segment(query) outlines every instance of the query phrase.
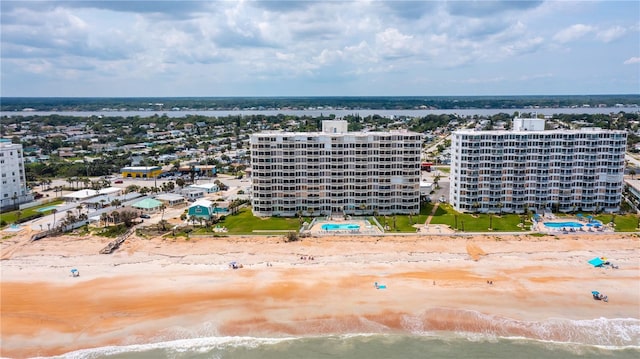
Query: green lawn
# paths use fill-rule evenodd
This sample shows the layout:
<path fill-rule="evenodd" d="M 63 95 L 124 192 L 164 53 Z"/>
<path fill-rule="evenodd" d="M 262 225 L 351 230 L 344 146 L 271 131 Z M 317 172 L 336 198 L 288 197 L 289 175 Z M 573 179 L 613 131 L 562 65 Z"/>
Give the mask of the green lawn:
<path fill-rule="evenodd" d="M 625 215 L 620 215 L 604 214 L 602 215 L 595 216 L 595 219 L 600 220 L 603 224 L 607 224 L 613 221 L 614 223 L 614 227 L 616 232 L 633 232 L 637 231 L 640 226 L 640 217 L 631 214 Z"/>
<path fill-rule="evenodd" d="M 22 210 L 19 218 L 23 218 L 40 213 L 38 209 L 60 204 L 64 202 L 63 200 L 55 200 L 48 203 Z M 0 214 L 0 223 L 2 227 L 13 223 L 17 220 L 18 216 L 18 211 L 11 211 L 9 212 L 5 212 Z M 45 214 L 51 213 L 48 210 Z"/>
<path fill-rule="evenodd" d="M 523 231 L 521 224 L 523 219 L 522 215 L 514 214 L 506 214 L 498 215 L 458 213 L 449 204 L 440 203 L 430 223 L 447 225 L 461 232 L 518 232 Z M 283 231 L 299 231 L 301 221 L 297 218 L 285 218 L 281 217 L 263 218 L 254 217 L 250 208 L 244 208 L 236 215 L 228 215 L 219 225 L 227 227 L 229 235 L 250 234 L 283 234 Z M 390 232 L 407 233 L 415 233 L 416 229 L 413 224 L 424 224 L 432 211 L 434 204 L 430 203 L 422 206 L 419 214 L 412 216 L 405 215 L 385 216 L 376 217 L 381 224 L 389 226 Z M 636 231 L 639 223 L 639 217 L 635 215 L 621 215 L 601 214 L 594 218 L 606 224 L 614 220 L 616 232 L 629 232 Z M 531 223 L 530 218 L 524 221 L 525 230 L 529 230 Z M 575 215 L 566 215 L 567 219 L 575 219 Z M 312 218 L 304 218 L 305 221 L 310 222 Z"/>
<path fill-rule="evenodd" d="M 465 232 L 490 232 L 494 231 L 501 232 L 514 232 L 522 230 L 520 225 L 522 221 L 522 216 L 515 214 L 507 214 L 497 215 L 461 213 L 456 212 L 449 204 L 441 203 L 430 223 L 433 224 L 441 224 L 448 225 L 454 229 Z M 528 219 L 525 223 L 525 228 L 529 228 L 531 223 Z M 434 205 L 430 204 L 431 208 Z"/>
<path fill-rule="evenodd" d="M 298 231 L 301 227 L 299 218 L 287 218 L 279 217 L 263 218 L 254 217 L 250 208 L 242 208 L 238 214 L 225 216 L 224 220 L 220 222 L 220 226 L 225 226 L 228 230 L 227 234 L 235 235 L 244 234 L 256 234 L 255 230 L 268 232 L 258 232 L 262 234 L 271 234 L 267 231 L 274 231 L 273 234 L 282 234 L 282 231 Z M 305 220 L 310 221 L 310 219 Z"/>

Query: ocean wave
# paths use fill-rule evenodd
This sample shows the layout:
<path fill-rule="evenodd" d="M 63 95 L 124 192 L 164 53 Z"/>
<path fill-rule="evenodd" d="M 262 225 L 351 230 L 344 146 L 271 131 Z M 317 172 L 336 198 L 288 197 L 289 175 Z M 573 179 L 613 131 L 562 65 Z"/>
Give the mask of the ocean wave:
<path fill-rule="evenodd" d="M 364 318 L 354 317 L 342 323 L 336 318 L 314 323 L 300 324 L 297 333 L 309 333 L 309 335 L 287 334 L 268 336 L 228 336 L 218 335 L 215 326 L 208 325 L 205 330 L 188 331 L 182 330 L 176 332 L 177 336 L 156 337 L 154 343 L 101 347 L 74 351 L 52 358 L 69 359 L 89 359 L 106 357 L 123 358 L 140 353 L 153 353 L 162 357 L 189 358 L 202 354 L 209 358 L 220 357 L 219 353 L 228 353 L 235 350 L 248 351 L 259 351 L 267 348 L 304 346 L 305 341 L 323 341 L 329 345 L 339 346 L 345 343 L 365 343 L 383 341 L 388 344 L 400 340 L 411 340 L 476 343 L 481 345 L 503 343 L 533 345 L 562 349 L 576 355 L 601 351 L 610 352 L 622 352 L 628 350 L 637 355 L 640 350 L 640 318 L 599 318 L 587 320 L 573 320 L 554 318 L 543 321 L 524 321 L 480 313 L 475 311 L 441 308 L 428 310 L 418 315 L 396 315 L 389 313 L 385 316 Z M 322 325 L 322 331 L 312 331 L 310 325 Z"/>
<path fill-rule="evenodd" d="M 241 347 L 250 349 L 254 349 L 264 345 L 270 345 L 292 340 L 301 339 L 295 337 L 269 338 L 222 336 L 224 337 L 206 337 L 174 340 L 143 344 L 136 344 L 121 346 L 107 346 L 87 349 L 83 349 L 67 353 L 59 356 L 46 357 L 50 359 L 91 359 L 95 358 L 140 352 L 145 352 L 159 349 L 164 350 L 169 350 L 177 352 L 206 352 L 217 349 L 225 350 L 231 348 Z M 44 357 L 34 359 L 45 359 Z"/>
<path fill-rule="evenodd" d="M 184 339 L 147 344 L 102 347 L 71 352 L 54 358 L 68 359 L 121 358 L 224 358 L 228 357 L 239 358 L 321 358 L 329 356 L 350 357 L 386 358 L 389 351 L 398 357 L 414 357 L 418 354 L 429 354 L 447 358 L 476 358 L 479 352 L 490 352 L 493 359 L 512 358 L 514 352 L 523 353 L 523 357 L 570 358 L 613 356 L 620 358 L 636 358 L 640 352 L 639 346 L 611 347 L 585 345 L 538 340 L 522 337 L 494 338 L 464 335 L 457 333 L 447 333 L 443 336 L 432 333 L 420 334 L 403 334 L 351 333 L 342 335 L 336 335 L 271 338 L 267 337 L 215 337 Z M 444 357 L 437 355 L 445 353 Z"/>
<path fill-rule="evenodd" d="M 529 321 L 519 320 L 493 315 L 489 315 L 474 311 L 453 309 L 438 309 L 427 311 L 416 317 L 404 320 L 405 323 L 411 323 L 405 329 L 413 333 L 422 334 L 432 331 L 449 331 L 465 336 L 470 339 L 487 340 L 501 338 L 513 338 L 517 337 L 545 341 L 597 346 L 609 348 L 640 348 L 640 319 L 632 318 L 600 318 L 584 320 L 574 320 L 558 318 L 553 318 L 542 321 Z"/>

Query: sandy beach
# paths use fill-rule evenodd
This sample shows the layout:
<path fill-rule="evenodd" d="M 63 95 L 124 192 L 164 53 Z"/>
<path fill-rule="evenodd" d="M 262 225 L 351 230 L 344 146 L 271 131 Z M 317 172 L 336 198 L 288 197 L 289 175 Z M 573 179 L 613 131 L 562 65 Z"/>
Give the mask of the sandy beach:
<path fill-rule="evenodd" d="M 167 240 L 130 237 L 120 249 L 110 255 L 98 254 L 110 239 L 94 237 L 65 236 L 28 242 L 17 236 L 2 240 L 1 283 L 1 356 L 14 358 L 56 355 L 83 348 L 156 342 L 184 338 L 215 336 L 279 336 L 335 333 L 459 331 L 481 332 L 565 341 L 567 333 L 547 329 L 542 333 L 530 324 L 559 320 L 592 320 L 602 318 L 640 318 L 640 240 L 636 234 L 574 234 L 542 237 L 522 235 L 434 236 L 423 235 L 404 236 L 346 236 L 306 238 L 298 242 L 284 243 L 282 236 L 261 236 Z M 602 255 L 619 268 L 593 267 L 586 261 Z M 595 301 L 591 295 L 592 289 L 608 294 L 609 302 Z M 229 262 L 243 264 L 241 269 L 229 269 Z M 79 269 L 80 277 L 71 277 L 71 268 Z M 375 282 L 387 288 L 376 289 Z"/>

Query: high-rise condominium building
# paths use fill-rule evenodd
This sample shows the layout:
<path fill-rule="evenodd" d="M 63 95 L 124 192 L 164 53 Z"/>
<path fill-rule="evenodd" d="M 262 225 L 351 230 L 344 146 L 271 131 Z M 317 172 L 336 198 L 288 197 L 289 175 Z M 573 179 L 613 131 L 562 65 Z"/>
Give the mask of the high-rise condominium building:
<path fill-rule="evenodd" d="M 575 130 L 544 130 L 545 121 L 541 119 L 527 119 L 515 118 L 512 131 L 485 131 L 461 130 L 453 133 L 451 144 L 451 168 L 450 201 L 455 209 L 462 212 L 497 213 L 501 212 L 522 213 L 526 210 L 563 212 L 580 211 L 600 211 L 613 212 L 619 210 L 622 196 L 624 163 L 627 135 L 625 131 L 586 128 Z"/>
<path fill-rule="evenodd" d="M 250 138 L 252 170 L 252 204 L 254 214 L 258 216 L 280 216 L 348 214 L 352 215 L 381 214 L 417 214 L 419 210 L 420 159 L 422 136 L 417 133 L 397 131 L 385 132 L 347 132 L 347 121 L 334 120 L 322 122 L 322 132 L 273 132 L 252 134 Z"/>
<path fill-rule="evenodd" d="M 9 142 L 0 142 L 0 208 L 4 209 L 19 205 L 19 204 L 33 200 L 31 192 L 27 189 L 26 182 L 22 144 L 13 144 Z"/>

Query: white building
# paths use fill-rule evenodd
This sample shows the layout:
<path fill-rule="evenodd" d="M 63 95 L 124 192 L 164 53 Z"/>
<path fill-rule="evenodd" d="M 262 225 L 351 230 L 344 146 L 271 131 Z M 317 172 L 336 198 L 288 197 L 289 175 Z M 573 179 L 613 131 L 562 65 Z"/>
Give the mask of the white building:
<path fill-rule="evenodd" d="M 374 214 L 407 214 L 419 212 L 420 186 L 420 156 L 422 141 L 422 134 L 403 131 L 383 132 L 348 132 L 346 120 L 323 121 L 322 132 L 305 133 L 299 132 L 269 132 L 250 135 L 252 174 L 251 200 L 254 214 L 258 216 L 279 216 L 348 214 L 357 215 Z"/>
<path fill-rule="evenodd" d="M 619 211 L 623 186 L 624 159 L 627 137 L 626 132 L 588 128 L 576 130 L 554 130 L 544 131 L 544 120 L 514 119 L 514 131 L 485 131 L 463 130 L 453 132 L 451 146 L 452 154 L 451 169 L 450 202 L 457 211 L 466 212 L 497 213 L 501 212 L 522 213 L 526 209 L 539 212 L 602 211 L 610 212 Z"/>
<path fill-rule="evenodd" d="M 27 188 L 26 182 L 22 144 L 14 144 L 7 142 L 0 142 L 0 208 L 10 208 L 33 200 L 33 196 Z"/>

